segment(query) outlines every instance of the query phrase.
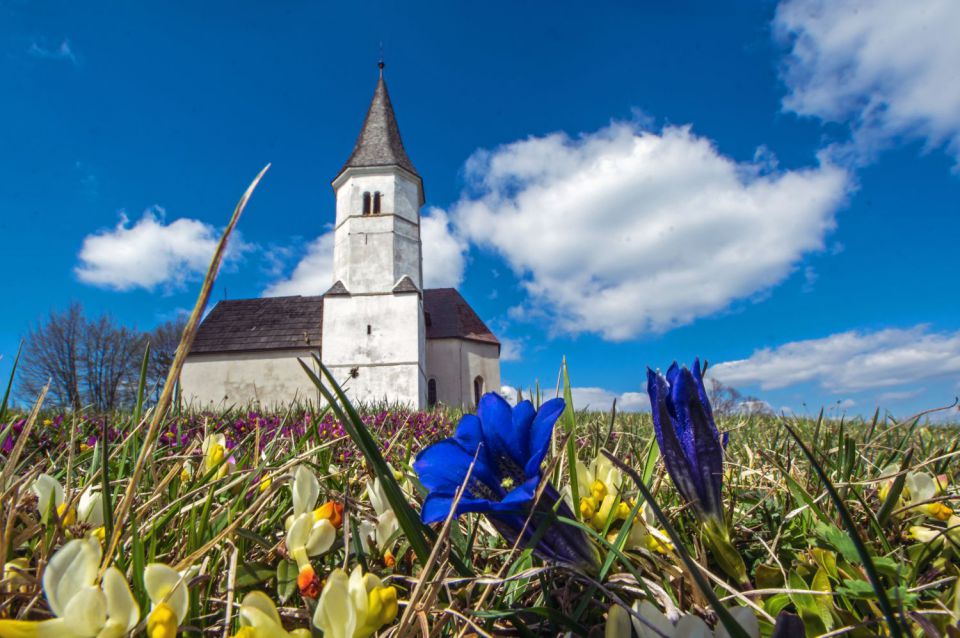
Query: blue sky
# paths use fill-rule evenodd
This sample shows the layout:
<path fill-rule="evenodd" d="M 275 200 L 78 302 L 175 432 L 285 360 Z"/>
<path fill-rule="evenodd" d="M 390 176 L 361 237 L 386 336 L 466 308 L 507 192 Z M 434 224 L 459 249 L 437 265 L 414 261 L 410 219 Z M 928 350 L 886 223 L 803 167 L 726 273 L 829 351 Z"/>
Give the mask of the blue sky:
<path fill-rule="evenodd" d="M 613 397 L 641 409 L 644 369 L 702 356 L 714 363 L 717 377 L 782 409 L 814 413 L 821 405 L 851 414 L 870 413 L 877 404 L 899 415 L 948 403 L 960 392 L 960 303 L 956 294 L 956 238 L 960 232 L 960 84 L 957 80 L 959 5 L 952 2 L 876 2 L 856 12 L 854 3 L 807 0 L 732 3 L 543 3 L 205 3 L 202 14 L 183 3 L 53 3 L 0 0 L 0 222 L 6 310 L 0 317 L 0 376 L 6 377 L 21 334 L 48 311 L 78 299 L 92 313 L 110 312 L 123 322 L 146 329 L 191 306 L 212 244 L 249 179 L 267 162 L 274 164 L 240 222 L 241 242 L 216 286 L 215 299 L 325 290 L 333 198 L 329 183 L 349 154 L 374 88 L 379 44 L 383 41 L 388 82 L 407 150 L 425 182 L 424 250 L 428 283 L 457 286 L 505 343 L 504 384 L 553 383 L 562 355 L 568 358 L 579 404 L 606 408 Z"/>

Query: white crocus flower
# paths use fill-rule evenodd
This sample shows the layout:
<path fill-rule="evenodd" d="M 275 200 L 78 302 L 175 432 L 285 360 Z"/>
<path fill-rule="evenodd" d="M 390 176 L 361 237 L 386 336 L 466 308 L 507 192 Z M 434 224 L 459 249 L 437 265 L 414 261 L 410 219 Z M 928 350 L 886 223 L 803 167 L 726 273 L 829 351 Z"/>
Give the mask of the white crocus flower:
<path fill-rule="evenodd" d="M 396 515 L 390 506 L 388 499 L 379 478 L 375 478 L 372 482 L 367 481 L 367 495 L 370 502 L 377 515 L 377 522 L 373 531 L 375 540 L 380 551 L 384 553 L 392 549 L 386 545 L 390 539 L 399 529 L 399 525 Z"/>
<path fill-rule="evenodd" d="M 102 527 L 104 523 L 103 497 L 100 491 L 96 491 L 89 488 L 81 492 L 77 508 L 79 521 L 87 524 L 96 529 Z"/>
<path fill-rule="evenodd" d="M 45 474 L 40 474 L 35 480 L 31 487 L 38 500 L 38 510 L 42 516 L 46 516 L 50 513 L 55 513 L 59 516 L 64 515 L 62 509 L 65 499 L 64 490 L 62 486 L 56 479 L 49 475 Z"/>
<path fill-rule="evenodd" d="M 225 434 L 208 434 L 204 440 L 201 448 L 204 460 L 202 466 L 204 475 L 210 473 L 215 467 L 219 467 L 214 478 L 219 479 L 224 477 L 231 469 L 231 462 L 228 460 L 224 462 L 227 451 Z"/>
<path fill-rule="evenodd" d="M 254 591 L 246 595 L 242 600 L 239 613 L 241 629 L 234 638 L 308 638 L 312 634 L 306 629 L 298 629 L 288 632 L 283 628 L 282 621 L 272 600 L 265 593 L 258 591 Z"/>
<path fill-rule="evenodd" d="M 729 634 L 722 624 L 718 624 L 715 632 L 710 629 L 702 619 L 694 615 L 683 615 L 675 625 L 658 608 L 647 600 L 635 602 L 632 608 L 646 623 L 635 617 L 631 617 L 634 629 L 639 638 L 661 638 L 665 636 L 669 638 L 730 638 Z M 751 638 L 759 638 L 760 634 L 758 621 L 753 611 L 745 607 L 735 607 L 728 610 L 734 619 Z"/>
<path fill-rule="evenodd" d="M 102 537 L 104 521 L 103 501 L 101 492 L 88 487 L 81 493 L 76 509 L 67 510 L 67 506 L 64 489 L 60 483 L 50 475 L 40 474 L 34 482 L 32 488 L 38 499 L 38 509 L 43 517 L 50 512 L 55 512 L 65 526 L 70 526 L 77 522 L 89 526 L 92 534 Z"/>
<path fill-rule="evenodd" d="M 398 610 L 396 590 L 393 586 L 385 586 L 379 578 L 370 573 L 364 574 L 358 565 L 348 577 L 344 570 L 336 569 L 331 572 L 323 589 L 313 617 L 313 624 L 324 632 L 324 638 L 368 638 L 385 624 L 392 622 L 396 617 Z"/>
<path fill-rule="evenodd" d="M 293 477 L 292 486 L 293 514 L 287 517 L 285 525 L 288 531 L 297 517 L 314 510 L 320 494 L 320 484 L 314 473 L 304 466 L 298 466 L 292 471 Z"/>
<path fill-rule="evenodd" d="M 114 567 L 107 570 L 99 587 L 96 582 L 102 556 L 99 541 L 89 537 L 70 541 L 53 555 L 43 574 L 43 589 L 54 618 L 42 621 L 0 620 L 0 636 L 18 638 L 120 638 L 127 635 L 136 625 L 139 619 L 139 609 L 121 572 Z"/>
<path fill-rule="evenodd" d="M 187 615 L 189 602 L 185 575 L 164 564 L 158 563 L 151 563 L 144 568 L 143 580 L 146 591 L 151 601 L 151 610 L 147 618 L 147 632 L 150 638 L 175 638 L 179 626 Z"/>

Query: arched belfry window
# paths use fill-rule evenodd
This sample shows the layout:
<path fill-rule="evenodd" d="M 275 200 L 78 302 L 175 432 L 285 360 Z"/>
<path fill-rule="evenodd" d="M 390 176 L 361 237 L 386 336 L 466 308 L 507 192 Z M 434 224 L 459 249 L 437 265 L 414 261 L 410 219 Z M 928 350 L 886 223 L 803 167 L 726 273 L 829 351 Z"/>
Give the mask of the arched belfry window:
<path fill-rule="evenodd" d="M 478 406 L 484 391 L 484 381 L 482 376 L 477 376 L 474 380 L 474 385 L 475 405 Z"/>
<path fill-rule="evenodd" d="M 437 384 L 435 379 L 429 379 L 428 383 L 427 394 L 427 399 L 428 407 L 434 407 L 437 402 Z"/>
<path fill-rule="evenodd" d="M 381 210 L 381 193 L 376 191 L 373 195 L 373 214 L 380 214 Z"/>
<path fill-rule="evenodd" d="M 370 192 L 363 192 L 363 203 L 362 214 L 366 215 L 370 214 L 371 210 L 371 196 Z"/>

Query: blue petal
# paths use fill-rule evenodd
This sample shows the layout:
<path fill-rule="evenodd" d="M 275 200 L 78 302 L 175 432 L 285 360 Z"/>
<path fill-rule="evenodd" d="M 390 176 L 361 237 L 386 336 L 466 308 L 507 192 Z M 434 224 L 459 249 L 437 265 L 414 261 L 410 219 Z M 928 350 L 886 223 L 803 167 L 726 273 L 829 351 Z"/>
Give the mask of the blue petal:
<path fill-rule="evenodd" d="M 711 407 L 704 384 L 699 358 L 698 357 L 694 359 L 693 370 L 693 375 L 696 382 L 699 397 L 702 404 L 703 405 L 711 423 L 713 423 L 713 416 Z"/>
<path fill-rule="evenodd" d="M 421 451 L 413 465 L 422 484 L 431 492 L 437 491 L 452 494 L 462 485 L 470 466 L 474 459 L 474 455 L 465 450 L 454 439 L 444 439 Z M 499 479 L 486 462 L 484 455 L 479 454 L 471 476 L 471 485 L 476 480 L 487 486 L 492 493 L 498 496 L 503 494 Z"/>
<path fill-rule="evenodd" d="M 532 424 L 530 434 L 530 454 L 524 469 L 526 476 L 533 476 L 539 473 L 540 466 L 549 448 L 552 433 L 557 420 L 565 408 L 565 403 L 563 399 L 558 398 L 545 402 L 537 412 Z"/>
<path fill-rule="evenodd" d="M 480 420 L 474 414 L 467 414 L 462 416 L 458 424 L 455 432 L 454 439 L 462 448 L 472 454 L 476 452 L 477 448 L 483 439 L 483 433 Z"/>
<path fill-rule="evenodd" d="M 500 507 L 494 507 L 499 511 L 508 511 L 522 509 L 522 506 L 530 503 L 535 496 L 540 480 L 540 476 L 534 476 L 512 490 L 505 496 L 499 505 Z"/>
<path fill-rule="evenodd" d="M 718 432 L 701 401 L 695 378 L 689 370 L 684 369 L 680 377 L 674 394 L 678 413 L 678 421 L 685 422 L 685 429 L 689 435 L 689 445 L 693 451 L 687 453 L 692 473 L 697 484 L 702 509 L 709 515 L 722 516 L 723 509 L 721 496 L 723 465 L 723 452 Z"/>
<path fill-rule="evenodd" d="M 421 519 L 423 523 L 428 524 L 446 520 L 453 503 L 454 495 L 445 493 L 431 492 L 424 500 L 421 510 Z M 487 512 L 491 511 L 493 503 L 485 499 L 476 499 L 465 496 L 458 502 L 455 515 L 458 516 L 464 513 L 473 512 Z"/>
<path fill-rule="evenodd" d="M 520 446 L 519 451 L 522 458 L 528 458 L 530 454 L 530 434 L 531 426 L 536 415 L 536 411 L 530 401 L 522 401 L 512 408 L 512 416 L 513 428 L 517 432 L 517 436 L 520 440 Z"/>
<path fill-rule="evenodd" d="M 670 390 L 664 377 L 648 368 L 648 393 L 650 398 L 654 431 L 666 469 L 681 495 L 687 502 L 696 503 L 698 499 L 697 485 L 675 430 L 674 418 L 669 412 L 667 398 Z"/>
<path fill-rule="evenodd" d="M 478 406 L 477 414 L 482 424 L 484 441 L 488 447 L 488 453 L 491 464 L 496 466 L 499 476 L 510 476 L 522 470 L 526 463 L 527 432 L 518 433 L 514 425 L 511 407 L 500 395 L 492 392 L 483 395 Z M 516 468 L 513 472 L 511 466 Z"/>

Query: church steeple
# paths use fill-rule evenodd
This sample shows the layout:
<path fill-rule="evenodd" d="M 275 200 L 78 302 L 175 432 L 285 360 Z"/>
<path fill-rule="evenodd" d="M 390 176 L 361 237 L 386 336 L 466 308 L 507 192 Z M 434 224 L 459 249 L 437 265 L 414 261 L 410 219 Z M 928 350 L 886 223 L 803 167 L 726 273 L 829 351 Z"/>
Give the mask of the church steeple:
<path fill-rule="evenodd" d="M 357 139 L 352 153 L 340 172 L 341 175 L 346 169 L 387 166 L 399 166 L 416 177 L 420 177 L 405 151 L 383 74 L 383 60 L 379 62 L 380 76 L 360 134 Z"/>

